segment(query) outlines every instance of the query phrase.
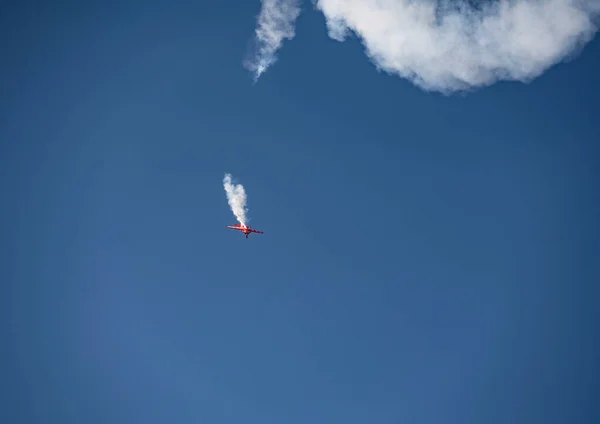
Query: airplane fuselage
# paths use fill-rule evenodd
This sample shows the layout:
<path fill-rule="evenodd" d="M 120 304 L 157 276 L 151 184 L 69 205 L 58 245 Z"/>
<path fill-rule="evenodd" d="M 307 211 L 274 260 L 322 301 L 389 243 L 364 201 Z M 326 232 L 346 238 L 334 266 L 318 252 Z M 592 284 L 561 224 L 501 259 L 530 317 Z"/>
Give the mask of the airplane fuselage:
<path fill-rule="evenodd" d="M 240 231 L 244 233 L 247 239 L 250 233 L 264 234 L 262 233 L 264 232 L 256 230 L 250 227 L 243 224 L 236 224 L 232 226 L 227 226 L 227 228 L 228 228 Z"/>

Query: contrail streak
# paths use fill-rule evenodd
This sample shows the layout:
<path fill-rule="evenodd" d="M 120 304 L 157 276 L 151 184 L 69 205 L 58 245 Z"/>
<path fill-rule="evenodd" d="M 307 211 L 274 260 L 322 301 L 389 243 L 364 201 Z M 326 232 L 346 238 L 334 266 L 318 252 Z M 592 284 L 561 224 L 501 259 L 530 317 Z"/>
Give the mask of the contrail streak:
<path fill-rule="evenodd" d="M 227 173 L 223 180 L 224 187 L 229 205 L 232 211 L 239 223 L 246 226 L 247 219 L 246 215 L 247 211 L 246 205 L 247 197 L 244 187 L 240 184 L 232 184 L 232 178 L 231 174 Z"/>
<path fill-rule="evenodd" d="M 276 53 L 280 48 L 284 39 L 292 39 L 295 35 L 295 22 L 300 13 L 300 0 L 261 0 L 262 5 L 260 13 L 258 17 L 258 26 L 255 32 L 255 50 L 252 55 L 244 64 L 247 69 L 254 73 L 254 83 L 276 60 Z"/>

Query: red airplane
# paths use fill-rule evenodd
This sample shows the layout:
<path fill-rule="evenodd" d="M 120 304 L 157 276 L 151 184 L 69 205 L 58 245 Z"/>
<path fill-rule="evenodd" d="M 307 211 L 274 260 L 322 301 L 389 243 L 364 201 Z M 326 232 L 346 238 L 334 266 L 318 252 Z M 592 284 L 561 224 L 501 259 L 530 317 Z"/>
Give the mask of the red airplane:
<path fill-rule="evenodd" d="M 227 226 L 227 228 L 242 231 L 245 235 L 247 239 L 250 233 L 265 234 L 261 231 L 259 231 L 254 229 L 249 226 L 237 223 L 232 226 Z"/>

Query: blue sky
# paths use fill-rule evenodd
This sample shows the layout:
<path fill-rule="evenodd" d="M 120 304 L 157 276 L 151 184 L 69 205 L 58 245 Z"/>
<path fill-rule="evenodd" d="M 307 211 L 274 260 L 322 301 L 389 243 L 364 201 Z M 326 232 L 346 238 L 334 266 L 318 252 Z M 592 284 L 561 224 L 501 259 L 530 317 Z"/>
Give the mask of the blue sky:
<path fill-rule="evenodd" d="M 127 1 L 52 5 L 14 5 L 3 12 L 0 120 L 2 289 L 2 422 L 19 423 L 345 423 L 487 423 L 598 423 L 598 328 L 600 136 L 600 43 L 595 37 L 567 61 L 548 68 L 530 82 L 490 80 L 468 93 L 431 91 L 396 74 L 379 71 L 356 36 L 340 42 L 328 37 L 325 15 L 306 2 L 295 24 L 294 38 L 284 40 L 276 59 L 255 84 L 243 61 L 251 58 L 260 1 L 209 3 Z M 437 49 L 405 58 L 381 49 L 379 56 L 447 87 L 461 74 L 471 83 L 483 75 L 461 66 L 484 59 L 459 42 L 464 61 L 445 63 L 448 53 Z M 227 171 L 247 189 L 250 224 L 266 233 L 246 238 L 224 227 L 235 223 L 221 181 Z M 536 46 L 516 57 L 552 59 L 558 35 L 546 56 Z M 345 16 L 374 41 L 378 33 L 349 18 L 358 15 L 348 9 Z"/>

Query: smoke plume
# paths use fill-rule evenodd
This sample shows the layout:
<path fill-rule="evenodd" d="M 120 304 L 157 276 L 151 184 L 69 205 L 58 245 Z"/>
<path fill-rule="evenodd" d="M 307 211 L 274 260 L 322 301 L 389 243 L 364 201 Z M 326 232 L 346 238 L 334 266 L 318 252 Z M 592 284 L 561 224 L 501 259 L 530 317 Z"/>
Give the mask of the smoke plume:
<path fill-rule="evenodd" d="M 246 225 L 247 220 L 246 215 L 247 211 L 246 206 L 247 196 L 244 187 L 240 184 L 232 184 L 232 179 L 231 174 L 226 173 L 223 181 L 224 187 L 229 205 L 232 211 L 239 223 Z"/>
<path fill-rule="evenodd" d="M 295 35 L 295 22 L 300 13 L 300 0 L 261 0 L 262 5 L 260 13 L 258 17 L 258 26 L 255 32 L 255 50 L 250 58 L 245 63 L 245 67 L 253 73 L 255 83 L 264 71 L 265 72 L 276 60 L 276 53 L 280 48 L 284 39 L 292 39 Z"/>
<path fill-rule="evenodd" d="M 423 89 L 447 93 L 488 86 L 500 80 L 528 82 L 539 76 L 552 66 L 577 54 L 584 45 L 593 39 L 598 29 L 600 0 L 487 0 L 475 2 L 471 0 L 313 0 L 317 8 L 325 15 L 329 37 L 341 42 L 352 32 L 358 36 L 365 48 L 367 55 L 378 69 L 405 78 Z M 279 16 L 296 6 L 296 0 L 270 1 L 271 6 L 280 8 L 274 15 Z M 293 19 L 288 19 L 285 34 L 293 37 Z M 275 40 L 281 40 L 283 33 L 277 37 L 271 36 Z M 278 33 L 272 25 L 273 34 Z"/>

